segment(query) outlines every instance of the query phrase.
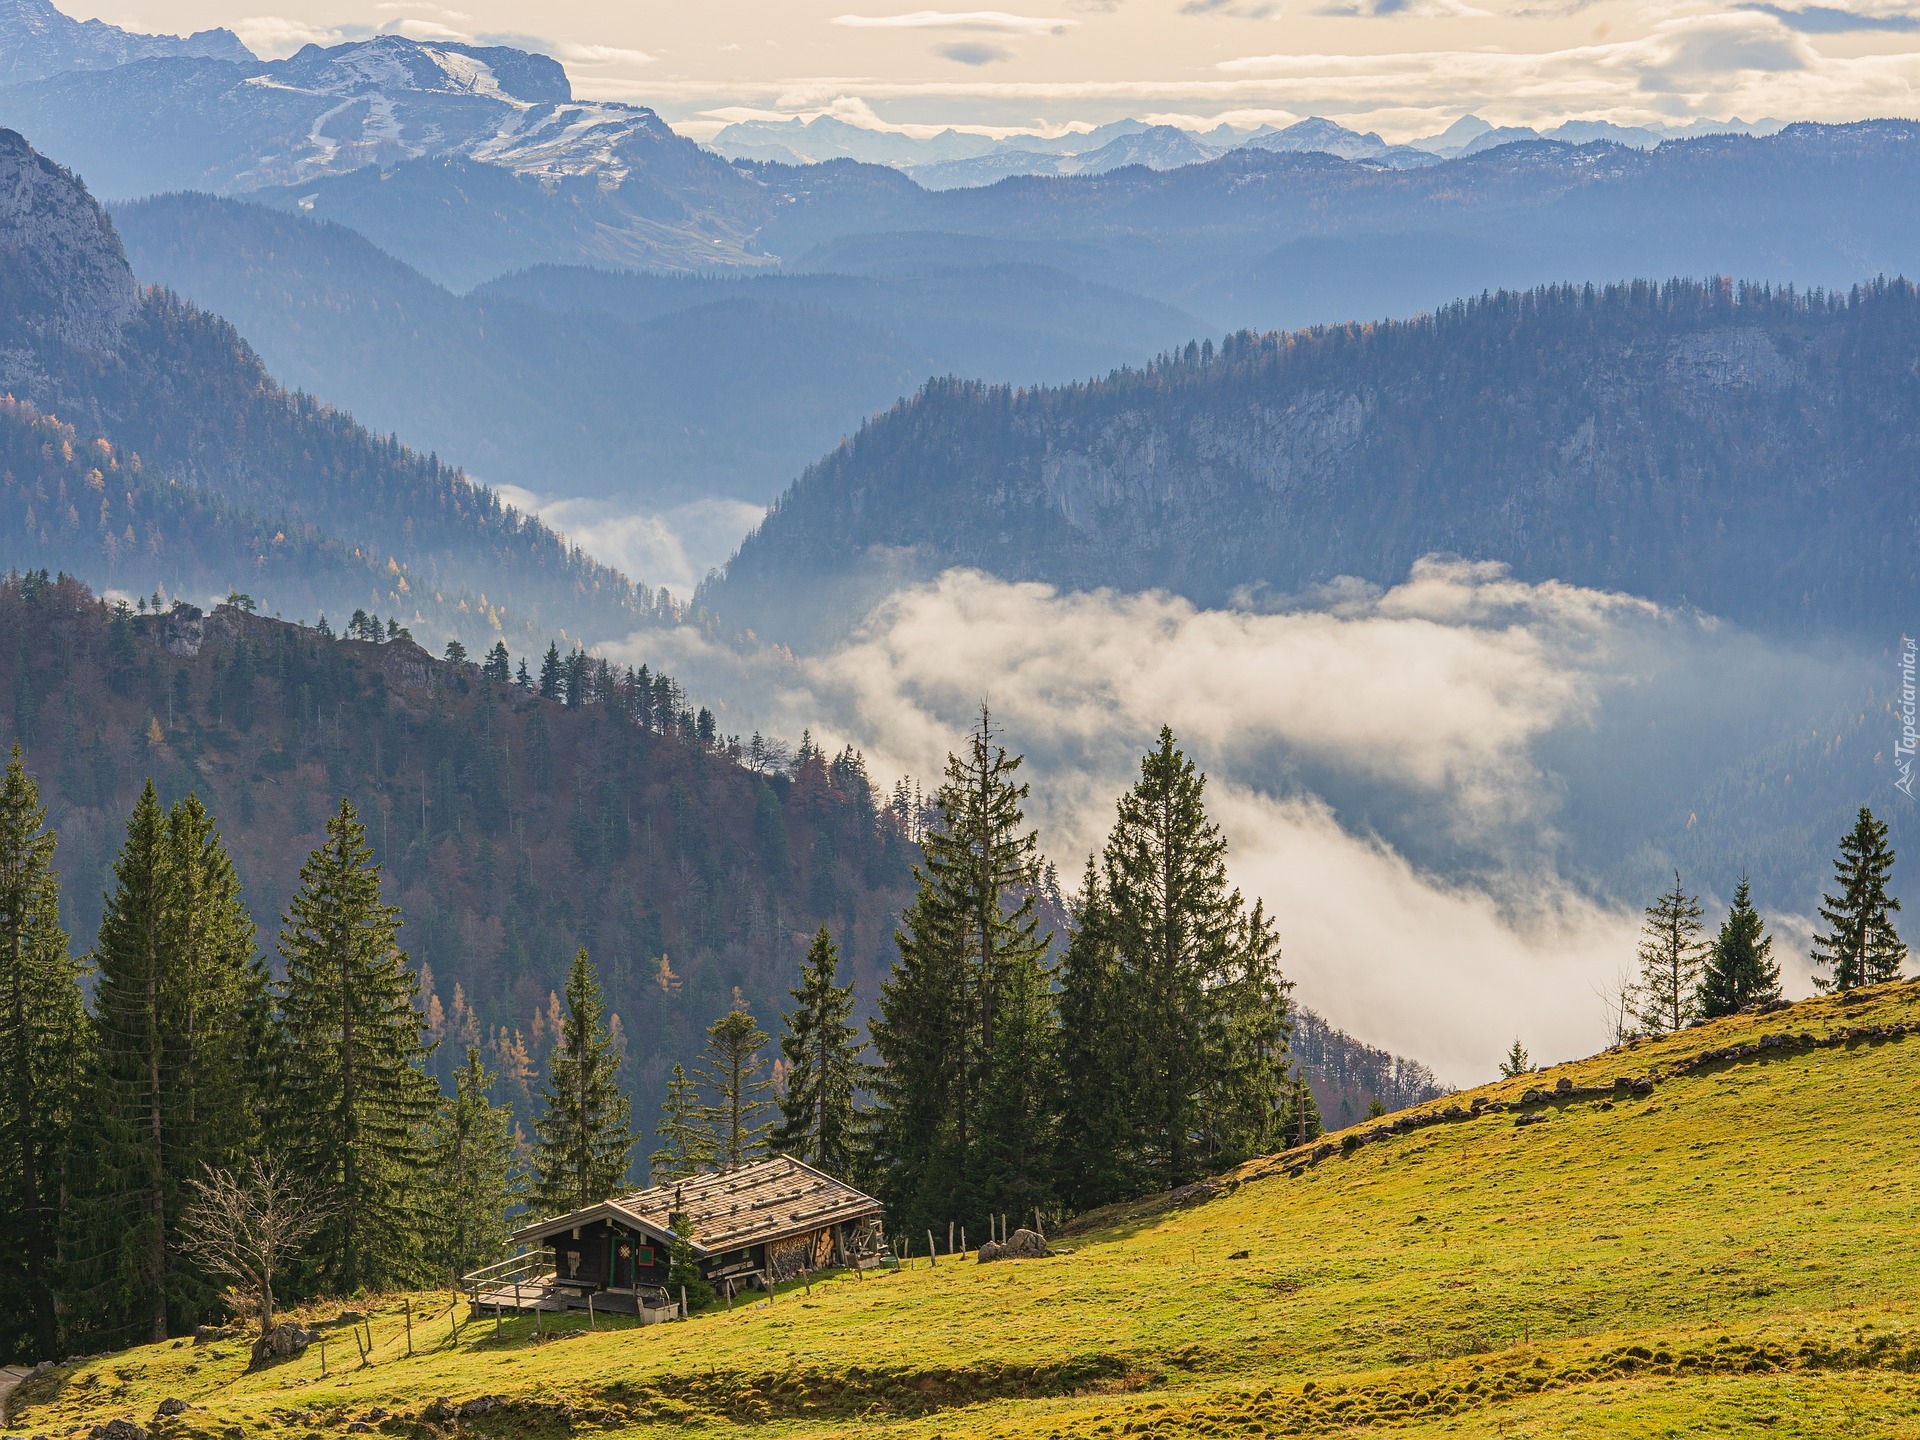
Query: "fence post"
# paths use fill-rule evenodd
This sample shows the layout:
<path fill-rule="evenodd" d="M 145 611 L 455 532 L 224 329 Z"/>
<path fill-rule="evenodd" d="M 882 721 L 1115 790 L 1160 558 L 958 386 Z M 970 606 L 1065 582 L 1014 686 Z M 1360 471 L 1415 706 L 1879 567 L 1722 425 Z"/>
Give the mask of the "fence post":
<path fill-rule="evenodd" d="M 411 1336 L 411 1316 L 410 1297 L 403 1300 L 403 1310 L 405 1317 L 407 1354 L 410 1359 L 413 1355 L 413 1346 Z"/>
<path fill-rule="evenodd" d="M 929 1246 L 929 1254 L 930 1268 L 937 1268 L 937 1258 L 933 1233 L 930 1229 L 926 1232 Z"/>

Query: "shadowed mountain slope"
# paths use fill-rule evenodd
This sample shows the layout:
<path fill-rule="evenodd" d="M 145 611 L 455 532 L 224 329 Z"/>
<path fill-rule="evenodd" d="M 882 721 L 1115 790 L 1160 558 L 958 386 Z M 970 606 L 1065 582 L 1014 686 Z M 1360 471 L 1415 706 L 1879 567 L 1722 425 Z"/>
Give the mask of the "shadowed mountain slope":
<path fill-rule="evenodd" d="M 808 470 L 702 597 L 737 623 L 807 644 L 831 632 L 795 621 L 797 595 L 838 588 L 845 621 L 870 577 L 924 576 L 957 564 L 1073 588 L 1169 589 L 1207 606 L 1288 596 L 1345 575 L 1385 585 L 1433 551 L 1508 563 L 1519 577 L 1614 589 L 1784 632 L 1870 634 L 1920 601 L 1920 563 L 1909 544 L 1920 394 L 1920 295 L 1903 281 L 1827 296 L 1680 282 L 1494 295 L 1406 323 L 1229 338 L 1090 385 L 1022 392 L 942 382 L 926 388 Z"/>
<path fill-rule="evenodd" d="M 182 535 L 167 543 L 153 514 L 110 528 L 104 495 L 58 495 L 70 456 L 49 457 L 46 473 L 20 478 L 15 503 L 39 501 L 36 527 L 9 531 L 0 563 L 32 569 L 75 563 L 75 555 L 97 549 L 104 564 L 82 573 L 144 593 L 155 585 L 199 595 L 216 570 L 228 570 L 224 586 L 254 592 L 265 605 L 304 610 L 314 600 L 340 611 L 365 605 L 482 640 L 503 627 L 523 637 L 537 630 L 621 635 L 662 616 L 659 598 L 592 561 L 435 458 L 367 432 L 344 413 L 278 386 L 232 326 L 165 291 L 137 287 L 112 225 L 75 176 L 34 153 L 18 135 L 0 131 L 0 388 L 72 428 L 76 444 L 99 443 L 125 467 L 115 478 L 128 496 L 154 485 L 187 487 L 197 495 L 169 512 L 192 531 L 193 517 L 241 519 L 199 547 Z M 240 531 L 266 537 L 292 532 L 301 542 L 372 566 L 373 584 L 359 565 L 296 576 L 262 550 L 239 574 L 226 568 L 244 558 L 232 548 Z M 17 430 L 25 414 L 15 409 L 6 422 Z"/>

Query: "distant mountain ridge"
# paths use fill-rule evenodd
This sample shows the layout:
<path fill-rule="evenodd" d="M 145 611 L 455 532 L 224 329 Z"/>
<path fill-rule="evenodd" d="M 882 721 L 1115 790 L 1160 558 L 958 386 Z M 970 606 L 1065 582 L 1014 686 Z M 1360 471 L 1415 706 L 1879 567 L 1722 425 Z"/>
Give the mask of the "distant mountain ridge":
<path fill-rule="evenodd" d="M 207 29 L 186 37 L 137 34 L 97 19 L 75 21 L 47 0 L 0 0 L 0 87 L 35 80 L 66 71 L 99 71 L 136 61 L 165 57 L 191 57 L 250 63 L 255 57 L 232 31 L 222 28 Z"/>
<path fill-rule="evenodd" d="M 1013 177 L 985 187 L 929 191 L 895 168 L 838 160 L 803 167 L 741 161 L 722 176 L 660 183 L 664 222 L 638 215 L 631 192 L 582 181 L 555 185 L 470 161 L 424 159 L 266 192 L 257 199 L 345 224 L 454 289 L 543 263 L 691 270 L 702 246 L 717 264 L 901 274 L 960 265 L 1043 264 L 1208 318 L 1218 333 L 1411 313 L 1484 289 L 1637 274 L 1737 274 L 1805 285 L 1845 285 L 1878 273 L 1920 272 L 1920 127 L 1902 120 L 1838 126 L 1794 125 L 1771 137 L 1709 136 L 1640 149 L 1536 140 L 1401 170 L 1376 161 L 1244 147 L 1210 162 L 1161 171 L 1132 165 L 1097 175 Z"/>
<path fill-rule="evenodd" d="M 648 108 L 606 102 L 575 102 L 564 70 L 552 59 L 509 48 L 426 42 L 387 35 L 332 47 L 308 46 L 288 60 L 148 59 L 101 73 L 66 73 L 0 90 L 0 122 L 27 133 L 42 152 L 80 172 L 98 194 L 128 199 L 173 189 L 236 193 L 280 188 L 289 207 L 301 203 L 310 184 L 363 171 L 371 177 L 408 162 L 467 162 L 481 179 L 524 179 L 560 204 L 607 194 L 655 258 L 676 254 L 684 264 L 756 263 L 741 250 L 741 228 L 732 218 L 750 188 L 724 160 L 674 133 Z"/>
<path fill-rule="evenodd" d="M 712 495 L 765 504 L 817 455 L 933 375 L 953 373 L 1023 384 L 1084 378 L 1185 340 L 1203 322 L 1173 308 L 1039 266 L 954 267 L 908 278 L 724 272 L 700 278 L 555 267 L 515 272 L 456 297 L 344 227 L 236 200 L 176 194 L 114 208 L 135 272 L 235 321 L 282 381 L 346 407 L 366 423 L 401 433 L 495 484 L 512 484 L 548 497 L 601 496 L 660 507 Z"/>

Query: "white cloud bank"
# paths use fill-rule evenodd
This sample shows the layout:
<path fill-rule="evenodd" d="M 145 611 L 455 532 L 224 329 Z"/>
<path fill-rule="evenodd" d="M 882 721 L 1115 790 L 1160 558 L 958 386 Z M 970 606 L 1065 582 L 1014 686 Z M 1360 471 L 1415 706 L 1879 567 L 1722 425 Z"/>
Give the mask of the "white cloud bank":
<path fill-rule="evenodd" d="M 889 597 L 849 642 L 818 658 L 740 657 L 705 649 L 696 636 L 641 635 L 618 652 L 670 668 L 700 694 L 733 696 L 723 727 L 797 735 L 800 728 L 861 747 L 882 784 L 902 772 L 931 782 L 983 698 L 1027 762 L 1043 842 L 1070 884 L 1111 823 L 1113 805 L 1163 722 L 1210 775 L 1211 808 L 1230 838 L 1234 881 L 1278 914 L 1288 971 L 1305 1001 L 1370 1041 L 1423 1059 L 1459 1083 L 1486 1077 L 1516 1034 L 1542 1059 L 1591 1053 L 1603 1037 L 1595 991 L 1631 961 L 1639 915 L 1589 899 L 1538 856 L 1550 853 L 1558 791 L 1535 755 L 1543 739 L 1590 725 L 1606 693 L 1641 679 L 1648 646 L 1697 624 L 1626 596 L 1512 580 L 1497 566 L 1428 561 L 1386 593 L 1353 588 L 1281 614 L 1202 610 L 1167 595 L 1070 594 L 959 570 Z M 1329 775 L 1421 819 L 1436 850 L 1462 856 L 1461 866 L 1419 866 L 1313 788 Z"/>
<path fill-rule="evenodd" d="M 1072 19 L 1023 16 L 999 11 L 952 12 L 921 10 L 907 13 L 877 16 L 845 14 L 833 18 L 830 23 L 843 28 L 870 29 L 944 30 L 1009 35 L 1059 35 L 1082 22 Z"/>

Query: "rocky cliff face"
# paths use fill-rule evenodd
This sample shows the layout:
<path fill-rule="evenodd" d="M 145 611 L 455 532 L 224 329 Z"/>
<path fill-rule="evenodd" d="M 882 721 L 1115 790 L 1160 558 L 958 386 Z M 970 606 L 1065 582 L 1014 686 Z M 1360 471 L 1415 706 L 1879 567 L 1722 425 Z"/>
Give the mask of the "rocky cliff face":
<path fill-rule="evenodd" d="M 49 346 L 99 357 L 112 353 L 138 304 L 139 290 L 109 218 L 74 175 L 38 154 L 15 132 L 0 129 L 0 387 L 30 396 L 45 376 Z"/>

